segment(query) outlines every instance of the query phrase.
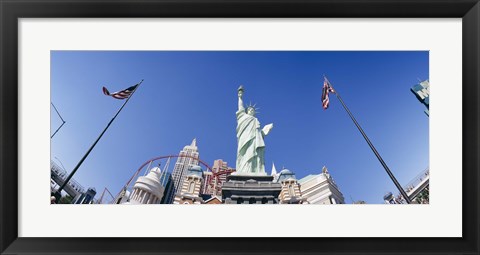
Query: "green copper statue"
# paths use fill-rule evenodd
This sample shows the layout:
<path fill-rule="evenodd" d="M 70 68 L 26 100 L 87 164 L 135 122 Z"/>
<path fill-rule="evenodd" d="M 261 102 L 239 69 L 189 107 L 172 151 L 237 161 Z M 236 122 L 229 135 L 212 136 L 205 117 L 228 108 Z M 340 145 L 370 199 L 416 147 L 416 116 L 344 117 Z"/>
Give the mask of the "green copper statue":
<path fill-rule="evenodd" d="M 236 171 L 236 175 L 266 175 L 264 162 L 265 160 L 265 149 L 264 136 L 268 135 L 268 134 L 273 127 L 273 123 L 267 125 L 260 129 L 260 123 L 255 116 L 255 106 L 249 106 L 245 109 L 242 98 L 244 91 L 243 87 L 241 85 L 238 90 L 238 111 L 236 112 L 237 122 L 237 127 L 236 129 L 238 145 L 237 152 Z"/>

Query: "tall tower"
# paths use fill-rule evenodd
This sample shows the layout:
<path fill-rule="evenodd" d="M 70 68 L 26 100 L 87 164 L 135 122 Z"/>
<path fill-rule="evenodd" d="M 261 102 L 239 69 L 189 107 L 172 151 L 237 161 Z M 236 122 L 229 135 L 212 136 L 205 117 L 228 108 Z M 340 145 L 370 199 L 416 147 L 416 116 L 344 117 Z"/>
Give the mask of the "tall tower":
<path fill-rule="evenodd" d="M 172 203 L 176 193 L 181 189 L 181 186 L 187 172 L 192 166 L 199 166 L 199 155 L 198 148 L 196 144 L 196 138 L 194 138 L 191 144 L 184 147 L 180 152 L 172 173 L 172 183 L 173 185 L 168 194 L 165 194 L 168 196 L 165 202 L 170 204 Z"/>

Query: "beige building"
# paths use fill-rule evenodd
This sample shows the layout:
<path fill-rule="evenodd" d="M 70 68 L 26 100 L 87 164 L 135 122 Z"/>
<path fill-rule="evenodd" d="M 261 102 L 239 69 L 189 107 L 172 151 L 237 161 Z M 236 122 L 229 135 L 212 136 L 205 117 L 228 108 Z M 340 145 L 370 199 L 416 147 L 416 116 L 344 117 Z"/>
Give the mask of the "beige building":
<path fill-rule="evenodd" d="M 188 170 L 183 181 L 181 188 L 177 193 L 174 199 L 174 204 L 203 204 L 204 202 L 200 194 L 202 188 L 202 184 L 204 179 L 203 176 L 203 172 L 200 166 L 194 166 Z"/>
<path fill-rule="evenodd" d="M 300 186 L 293 172 L 287 169 L 283 169 L 280 173 L 277 174 L 277 182 L 281 183 L 282 187 L 281 191 L 279 195 L 279 204 L 301 204 L 305 202 L 305 199 L 303 198 Z M 273 170 L 272 173 L 273 176 Z"/>
<path fill-rule="evenodd" d="M 298 182 L 300 185 L 301 193 L 304 199 L 310 204 L 345 204 L 343 195 L 340 191 L 333 179 L 329 173 L 327 168 L 324 166 L 321 173 L 316 175 L 309 175 L 299 180 Z"/>

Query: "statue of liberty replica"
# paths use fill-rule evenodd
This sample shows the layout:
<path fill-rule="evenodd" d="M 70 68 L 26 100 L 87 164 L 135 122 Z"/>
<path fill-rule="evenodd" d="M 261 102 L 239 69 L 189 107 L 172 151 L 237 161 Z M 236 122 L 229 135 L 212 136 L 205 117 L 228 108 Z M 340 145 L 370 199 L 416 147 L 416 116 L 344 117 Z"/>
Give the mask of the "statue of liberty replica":
<path fill-rule="evenodd" d="M 245 109 L 242 98 L 243 96 L 244 90 L 241 85 L 238 90 L 238 111 L 236 112 L 237 124 L 236 130 L 238 146 L 237 150 L 236 171 L 236 175 L 266 175 L 265 168 L 265 148 L 264 137 L 269 133 L 273 126 L 273 124 L 269 124 L 260 129 L 260 123 L 255 116 L 256 111 L 255 106 L 249 106 Z"/>
<path fill-rule="evenodd" d="M 236 133 L 238 145 L 237 149 L 236 172 L 228 177 L 226 182 L 222 186 L 222 199 L 225 204 L 274 204 L 278 203 L 278 197 L 281 190 L 281 184 L 273 181 L 273 176 L 267 175 L 265 168 L 265 146 L 264 137 L 268 135 L 274 124 L 269 124 L 261 128 L 260 123 L 255 115 L 256 111 L 255 106 L 250 105 L 246 109 L 243 102 L 244 89 L 241 85 L 238 89 L 238 109 L 236 113 L 237 124 Z"/>

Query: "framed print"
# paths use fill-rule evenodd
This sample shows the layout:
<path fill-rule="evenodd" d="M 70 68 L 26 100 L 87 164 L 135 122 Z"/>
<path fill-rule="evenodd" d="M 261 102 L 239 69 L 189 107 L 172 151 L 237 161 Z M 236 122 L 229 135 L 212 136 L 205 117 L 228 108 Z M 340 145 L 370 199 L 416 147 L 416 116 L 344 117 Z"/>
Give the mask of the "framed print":
<path fill-rule="evenodd" d="M 0 250 L 2 254 L 99 253 L 224 253 L 297 253 L 478 254 L 478 125 L 479 1 L 291 1 L 91 1 L 1 1 L 1 76 L 1 218 Z"/>

